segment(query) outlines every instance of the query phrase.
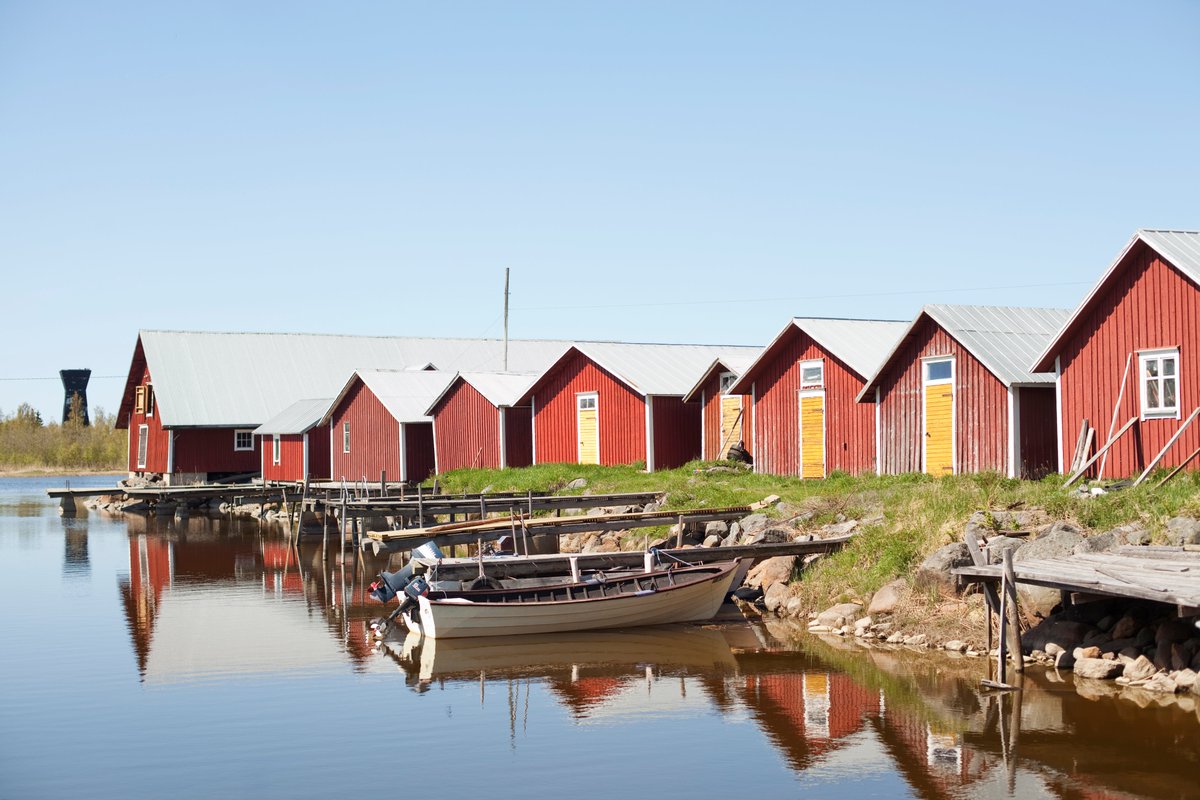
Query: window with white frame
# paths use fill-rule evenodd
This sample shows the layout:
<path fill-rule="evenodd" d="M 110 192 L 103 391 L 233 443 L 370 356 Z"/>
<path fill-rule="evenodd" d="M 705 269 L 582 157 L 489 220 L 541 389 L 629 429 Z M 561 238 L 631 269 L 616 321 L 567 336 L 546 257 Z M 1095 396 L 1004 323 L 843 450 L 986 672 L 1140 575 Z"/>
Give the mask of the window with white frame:
<path fill-rule="evenodd" d="M 272 437 L 272 461 L 273 465 L 279 465 L 281 462 L 281 438 L 279 434 L 274 434 Z"/>
<path fill-rule="evenodd" d="M 235 430 L 234 451 L 249 451 L 254 449 L 253 438 L 253 430 Z"/>
<path fill-rule="evenodd" d="M 597 396 L 594 394 L 582 394 L 577 396 L 577 406 L 579 410 L 593 410 L 597 408 Z"/>
<path fill-rule="evenodd" d="M 1175 418 L 1179 417 L 1178 378 L 1179 353 L 1177 349 L 1165 349 L 1139 353 L 1139 363 L 1141 406 L 1141 418 Z"/>
<path fill-rule="evenodd" d="M 737 375 L 732 372 L 723 372 L 720 376 L 720 394 L 729 394 L 729 391 L 736 382 Z"/>
<path fill-rule="evenodd" d="M 138 429 L 137 469 L 144 469 L 147 463 L 148 443 L 148 425 L 140 425 Z"/>
<path fill-rule="evenodd" d="M 824 364 L 823 360 L 819 359 L 815 360 L 800 361 L 800 389 L 810 389 L 823 388 L 824 384 Z"/>
<path fill-rule="evenodd" d="M 924 382 L 929 383 L 950 382 L 953 378 L 953 371 L 954 363 L 952 358 L 944 358 L 943 359 L 929 360 L 925 361 L 924 366 Z"/>
<path fill-rule="evenodd" d="M 343 438 L 343 453 L 351 453 L 350 436 L 350 421 L 345 421 L 342 428 Z"/>

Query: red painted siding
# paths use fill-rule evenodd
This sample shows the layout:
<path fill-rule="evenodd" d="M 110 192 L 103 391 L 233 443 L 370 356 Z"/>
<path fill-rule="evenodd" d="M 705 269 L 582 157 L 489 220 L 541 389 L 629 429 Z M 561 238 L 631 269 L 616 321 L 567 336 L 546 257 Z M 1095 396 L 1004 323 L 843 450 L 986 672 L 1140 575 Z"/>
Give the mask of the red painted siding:
<path fill-rule="evenodd" d="M 826 471 L 839 470 L 855 474 L 873 471 L 875 467 L 875 404 L 857 403 L 855 399 L 865 383 L 865 379 L 824 349 L 801 330 L 794 328 L 776 343 L 774 351 L 760 366 L 761 371 L 754 380 L 755 397 L 754 432 L 756 469 L 761 472 L 782 475 L 797 475 L 801 474 L 799 419 L 800 360 L 824 360 L 826 449 Z"/>
<path fill-rule="evenodd" d="M 576 423 L 576 393 L 598 392 L 599 454 L 600 462 L 605 465 L 616 465 L 644 461 L 646 456 L 645 405 L 643 398 L 618 379 L 576 351 L 561 360 L 545 376 L 534 394 L 535 459 L 539 463 L 578 462 L 578 445 Z"/>
<path fill-rule="evenodd" d="M 1056 400 L 1054 388 L 1022 387 L 1018 389 L 1019 430 L 1021 470 L 1018 477 L 1038 479 L 1057 471 L 1057 427 L 1050 423 L 1056 418 Z"/>
<path fill-rule="evenodd" d="M 128 404 L 129 411 L 128 420 L 128 471 L 132 473 L 166 473 L 168 468 L 169 439 L 170 433 L 162 428 L 162 407 L 156 407 L 153 415 L 148 416 L 144 413 L 138 413 L 132 401 Z M 139 468 L 137 462 L 140 425 L 147 425 L 148 444 L 145 468 Z M 145 386 L 153 383 L 148 368 L 142 363 L 135 363 L 135 368 L 139 373 L 133 383 L 134 386 Z M 138 349 L 140 355 L 140 343 Z"/>
<path fill-rule="evenodd" d="M 681 396 L 654 396 L 652 400 L 654 463 L 654 469 L 672 469 L 700 457 L 700 408 L 696 403 L 684 403 Z"/>
<path fill-rule="evenodd" d="M 234 451 L 235 430 L 231 428 L 207 428 L 199 429 L 187 428 L 174 430 L 174 473 L 205 473 L 211 477 L 223 474 L 257 473 L 261 466 L 261 444 L 258 437 L 252 437 L 254 449 L 243 451 Z"/>
<path fill-rule="evenodd" d="M 406 470 L 403 474 L 406 481 L 415 483 L 421 482 L 435 473 L 435 458 L 433 424 L 427 421 L 426 423 L 404 423 L 404 435 Z"/>
<path fill-rule="evenodd" d="M 378 481 L 381 471 L 386 471 L 390 480 L 400 479 L 400 463 L 399 424 L 384 406 L 362 382 L 356 379 L 354 384 L 334 410 L 332 416 L 333 479 L 357 480 L 365 476 L 369 480 Z M 350 452 L 345 454 L 343 444 L 343 424 L 350 423 Z"/>
<path fill-rule="evenodd" d="M 532 439 L 532 408 L 528 406 L 518 406 L 505 409 L 504 416 L 504 423 L 506 439 L 506 467 L 522 467 L 531 465 L 533 456 Z"/>
<path fill-rule="evenodd" d="M 262 464 L 262 475 L 267 480 L 290 481 L 304 481 L 304 434 L 280 434 L 280 465 L 273 464 L 273 435 L 261 436 Z"/>
<path fill-rule="evenodd" d="M 464 468 L 479 467 L 492 469 L 500 467 L 500 429 L 499 410 L 469 383 L 459 377 L 433 413 L 437 453 L 437 472 L 443 472 Z"/>
<path fill-rule="evenodd" d="M 702 430 L 701 458 L 712 460 L 719 458 L 722 443 L 721 436 L 721 411 L 720 372 L 714 370 L 702 385 L 702 415 L 703 419 Z M 742 437 L 746 450 L 753 455 L 752 443 L 753 417 L 752 397 L 745 394 L 742 398 Z"/>
<path fill-rule="evenodd" d="M 909 338 L 886 367 L 880 381 L 882 400 L 880 408 L 881 434 L 881 457 L 884 473 L 891 474 L 922 471 L 923 383 L 921 357 L 955 355 L 955 472 L 972 473 L 992 470 L 1008 473 L 1008 388 L 928 316 L 922 316 Z"/>
<path fill-rule="evenodd" d="M 1059 427 L 1065 470 L 1068 466 L 1083 418 L 1088 419 L 1097 432 L 1093 453 L 1106 441 L 1127 358 L 1134 354 L 1123 402 L 1118 410 L 1117 428 L 1140 411 L 1137 351 L 1161 348 L 1179 348 L 1178 396 L 1182 419 L 1140 419 L 1107 453 L 1105 477 L 1129 476 L 1141 471 L 1158 453 L 1200 401 L 1200 289 L 1163 260 L 1143 242 L 1136 243 L 1118 267 L 1108 285 L 1099 293 L 1060 350 L 1062 416 Z M 1175 466 L 1200 446 L 1200 422 L 1194 422 L 1159 464 L 1163 467 Z M 1200 460 L 1191 462 L 1191 469 L 1200 468 Z"/>
<path fill-rule="evenodd" d="M 328 426 L 319 426 L 312 429 L 307 433 L 309 448 L 309 476 L 313 479 L 327 479 L 331 478 L 330 469 L 330 430 Z"/>

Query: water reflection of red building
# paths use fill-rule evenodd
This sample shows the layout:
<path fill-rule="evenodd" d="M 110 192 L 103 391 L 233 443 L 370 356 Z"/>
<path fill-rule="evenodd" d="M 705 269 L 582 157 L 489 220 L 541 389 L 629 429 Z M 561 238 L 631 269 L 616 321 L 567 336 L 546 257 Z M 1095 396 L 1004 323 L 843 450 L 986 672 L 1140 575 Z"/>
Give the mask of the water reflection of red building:
<path fill-rule="evenodd" d="M 349 662 L 359 668 L 374 654 L 369 628 L 370 619 L 382 613 L 382 607 L 367 595 L 367 586 L 376 565 L 349 559 L 343 574 L 337 552 L 321 558 L 320 544 L 296 546 L 292 541 L 252 527 L 250 534 L 224 520 L 201 517 L 176 523 L 136 517 L 130 529 L 141 528 L 147 532 L 129 534 L 129 576 L 118 581 L 140 676 L 145 677 L 163 604 L 173 588 L 185 587 L 189 593 L 228 593 L 232 587 L 260 586 L 263 597 L 298 602 L 323 612 L 328 633 L 338 640 Z"/>

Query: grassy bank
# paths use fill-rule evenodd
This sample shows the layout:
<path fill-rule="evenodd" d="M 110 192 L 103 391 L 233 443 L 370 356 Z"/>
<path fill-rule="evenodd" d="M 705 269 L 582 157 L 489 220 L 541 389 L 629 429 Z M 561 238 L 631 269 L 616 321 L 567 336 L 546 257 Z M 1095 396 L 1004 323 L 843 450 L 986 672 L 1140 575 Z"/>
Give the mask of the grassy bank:
<path fill-rule="evenodd" d="M 1139 521 L 1160 538 L 1167 520 L 1182 513 L 1200 516 L 1200 473 L 1183 474 L 1158 490 L 1153 479 L 1138 487 L 1085 498 L 1061 490 L 1061 477 L 1053 476 L 1039 482 L 1012 480 L 992 473 L 934 478 L 925 475 L 867 476 L 836 475 L 821 482 L 727 470 L 723 465 L 695 462 L 678 469 L 647 474 L 634 467 L 601 467 L 560 464 L 505 470 L 462 470 L 439 476 L 440 485 L 448 491 L 499 491 L 556 490 L 581 477 L 589 481 L 585 492 L 600 493 L 656 490 L 666 493 L 666 509 L 747 504 L 773 494 L 784 499 L 783 513 L 813 512 L 805 527 L 814 528 L 845 518 L 864 520 L 879 517 L 883 520 L 865 527 L 845 550 L 821 561 L 805 576 L 800 594 L 812 608 L 837 600 L 866 597 L 892 578 L 905 575 L 928 554 L 947 543 L 960 540 L 965 523 L 975 510 L 1041 507 L 1054 519 L 1065 519 L 1092 530 L 1103 531 L 1128 522 Z"/>

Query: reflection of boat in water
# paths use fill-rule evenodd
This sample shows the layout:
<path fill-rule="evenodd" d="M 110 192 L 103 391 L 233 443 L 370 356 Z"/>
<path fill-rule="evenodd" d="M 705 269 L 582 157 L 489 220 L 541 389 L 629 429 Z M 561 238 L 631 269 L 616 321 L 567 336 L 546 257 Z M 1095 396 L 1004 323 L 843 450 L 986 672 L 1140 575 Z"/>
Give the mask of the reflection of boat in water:
<path fill-rule="evenodd" d="M 616 631 L 595 631 L 520 635 L 479 639 L 431 639 L 411 630 L 403 641 L 387 645 L 404 671 L 424 681 L 455 676 L 478 678 L 481 672 L 503 675 L 551 672 L 556 668 L 596 665 L 614 665 L 632 670 L 652 664 L 665 670 L 680 668 L 731 671 L 736 664 L 726 639 L 719 631 L 692 626 L 659 626 Z"/>
<path fill-rule="evenodd" d="M 405 618 L 411 628 L 416 628 L 430 638 L 451 638 L 514 635 L 617 628 L 707 620 L 717 613 L 738 571 L 739 561 L 638 574 L 595 583 L 575 583 L 562 586 L 452 593 L 411 591 L 418 607 Z"/>

